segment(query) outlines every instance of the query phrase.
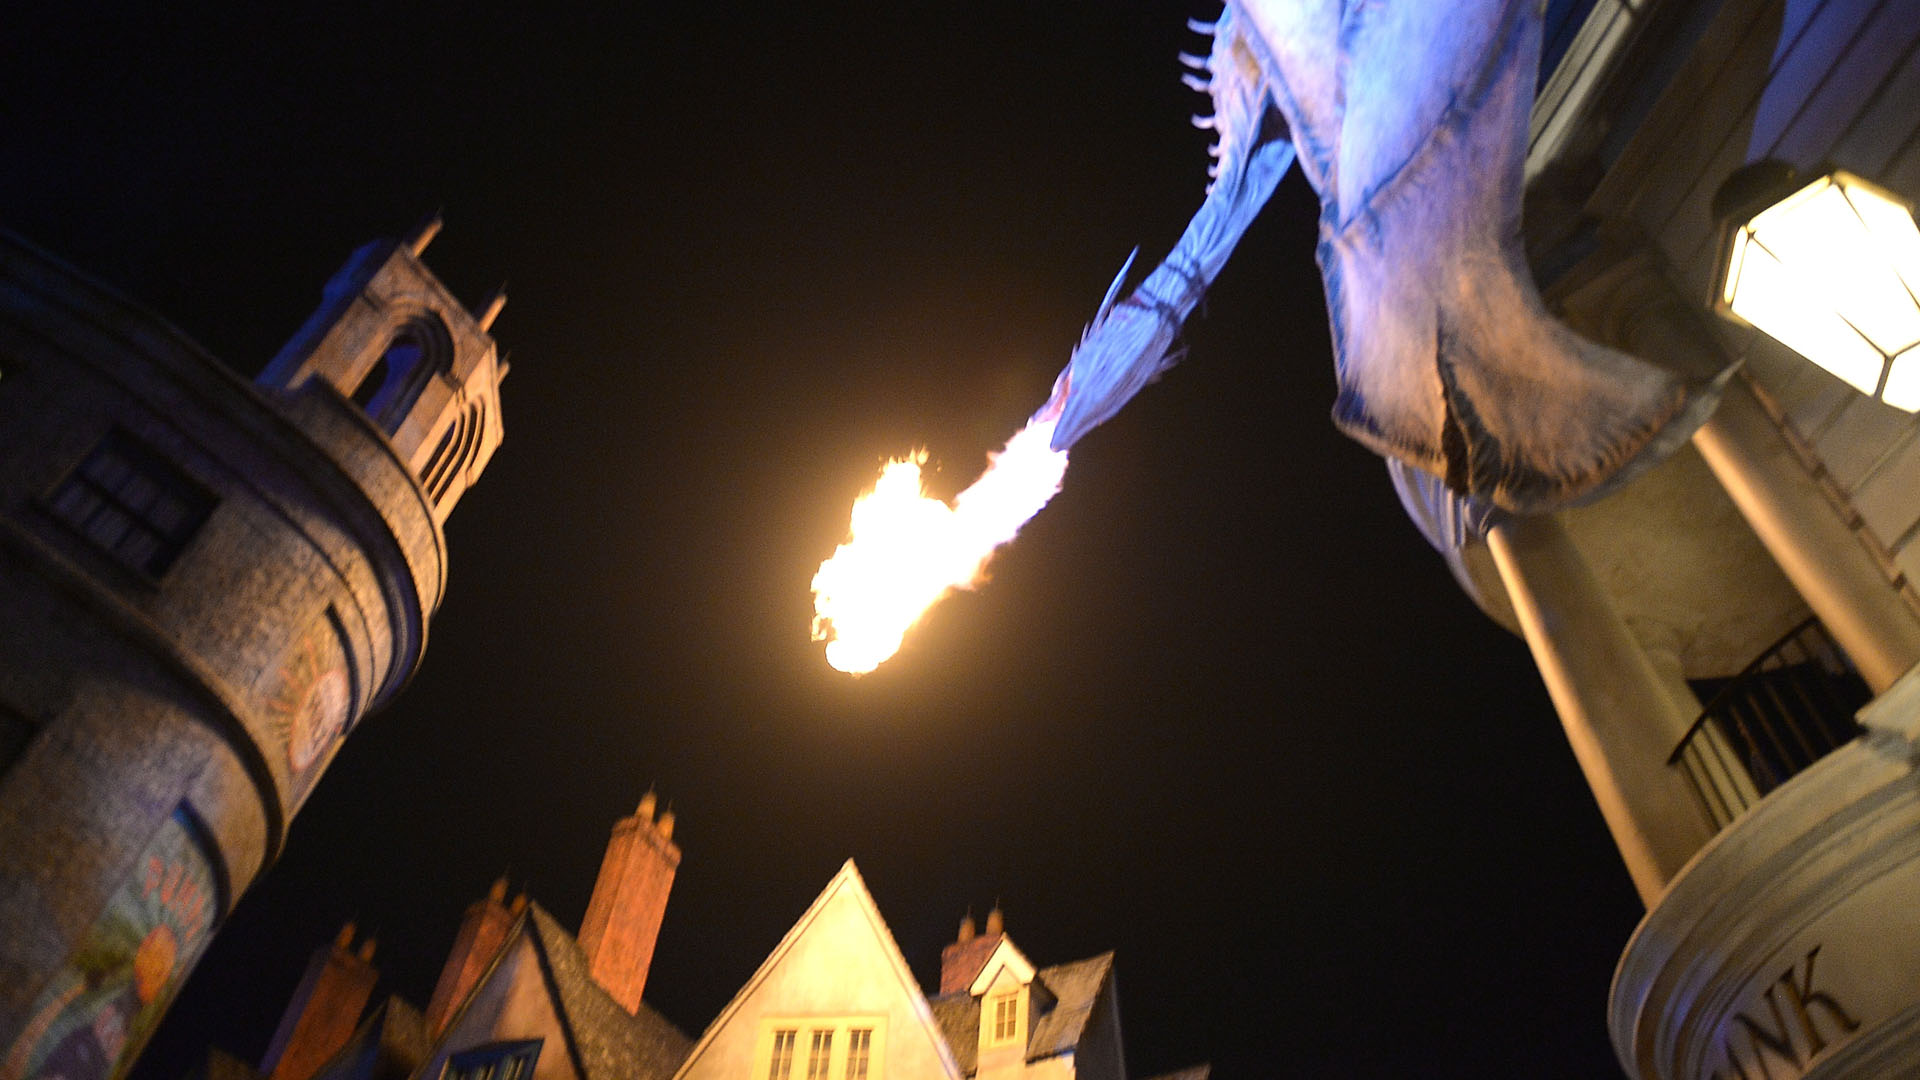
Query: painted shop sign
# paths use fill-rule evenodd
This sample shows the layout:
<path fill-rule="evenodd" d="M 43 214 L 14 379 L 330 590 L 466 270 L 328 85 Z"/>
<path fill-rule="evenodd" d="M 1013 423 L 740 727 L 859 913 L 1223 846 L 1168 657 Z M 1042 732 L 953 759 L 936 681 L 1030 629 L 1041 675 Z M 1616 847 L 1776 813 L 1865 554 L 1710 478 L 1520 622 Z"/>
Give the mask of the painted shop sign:
<path fill-rule="evenodd" d="M 1804 1075 L 1818 1056 L 1859 1029 L 1861 1024 L 1832 992 L 1816 983 L 1816 963 L 1821 947 L 1815 944 L 1796 962 L 1723 1026 L 1719 1051 L 1720 1065 L 1703 1074 L 1700 1080 L 1787 1080 Z"/>
<path fill-rule="evenodd" d="M 27 1026 L 0 1065 L 0 1080 L 119 1080 L 158 1021 L 172 992 L 208 938 L 220 908 L 212 869 L 183 810 L 177 810 L 165 823 L 139 859 L 135 873 L 122 886 L 35 1003 Z"/>
<path fill-rule="evenodd" d="M 293 807 L 302 805 L 342 740 L 353 712 L 357 689 L 343 641 L 344 634 L 334 611 L 328 608 L 325 619 L 310 627 L 290 650 L 276 674 L 273 691 L 266 701 L 266 717 L 284 749 Z"/>

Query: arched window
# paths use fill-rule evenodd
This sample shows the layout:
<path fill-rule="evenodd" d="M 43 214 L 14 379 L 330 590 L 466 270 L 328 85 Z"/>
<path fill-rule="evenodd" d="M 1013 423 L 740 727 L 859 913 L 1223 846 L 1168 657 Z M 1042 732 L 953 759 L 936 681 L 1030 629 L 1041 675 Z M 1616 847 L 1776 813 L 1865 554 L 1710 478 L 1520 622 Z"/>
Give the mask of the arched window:
<path fill-rule="evenodd" d="M 381 354 L 352 393 L 352 398 L 376 424 L 391 434 L 400 427 L 434 372 L 450 372 L 453 352 L 448 332 L 436 317 L 420 314 L 407 320 L 395 330 Z"/>
<path fill-rule="evenodd" d="M 455 480 L 471 463 L 485 426 L 484 402 L 475 401 L 463 412 L 457 424 L 459 433 L 450 453 L 442 464 L 442 469 L 437 475 L 431 467 L 425 479 L 432 498 L 437 502 L 445 498 Z"/>

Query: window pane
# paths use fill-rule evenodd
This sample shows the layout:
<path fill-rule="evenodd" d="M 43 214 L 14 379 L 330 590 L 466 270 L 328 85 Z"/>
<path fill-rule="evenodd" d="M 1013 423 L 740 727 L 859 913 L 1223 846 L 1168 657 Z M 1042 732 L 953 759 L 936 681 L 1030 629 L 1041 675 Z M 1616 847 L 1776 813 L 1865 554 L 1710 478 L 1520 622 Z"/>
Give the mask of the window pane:
<path fill-rule="evenodd" d="M 44 502 L 44 508 L 128 568 L 152 577 L 159 577 L 172 564 L 210 514 L 215 498 L 165 459 L 119 430 L 112 431 Z"/>
<path fill-rule="evenodd" d="M 789 1029 L 775 1031 L 772 1052 L 767 1076 L 767 1080 L 786 1080 L 790 1075 L 795 1043 L 797 1038 L 797 1031 Z"/>
<path fill-rule="evenodd" d="M 811 1034 L 807 1073 L 807 1080 L 827 1080 L 830 1062 L 833 1031 L 829 1030 L 814 1030 Z"/>
<path fill-rule="evenodd" d="M 867 1080 L 869 1073 L 869 1061 L 871 1049 L 872 1029 L 854 1029 L 849 1032 L 849 1041 L 845 1074 L 846 1080 Z"/>
<path fill-rule="evenodd" d="M 1015 995 L 1009 994 L 997 997 L 994 1001 L 994 1008 L 992 1042 L 1003 1042 L 1013 1038 L 1017 1028 L 1017 999 Z"/>

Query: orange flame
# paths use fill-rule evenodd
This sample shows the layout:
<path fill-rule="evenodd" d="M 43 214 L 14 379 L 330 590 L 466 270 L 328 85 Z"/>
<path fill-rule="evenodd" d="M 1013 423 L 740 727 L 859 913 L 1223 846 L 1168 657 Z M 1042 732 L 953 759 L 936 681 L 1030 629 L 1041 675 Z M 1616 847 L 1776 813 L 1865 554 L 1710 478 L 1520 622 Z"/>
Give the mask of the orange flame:
<path fill-rule="evenodd" d="M 1032 419 L 999 453 L 990 455 L 987 470 L 950 505 L 925 493 L 920 477 L 925 451 L 886 464 L 874 488 L 854 502 L 848 539 L 821 565 L 811 585 L 815 598 L 812 639 L 826 642 L 826 659 L 833 668 L 856 675 L 871 672 L 898 650 L 905 634 L 928 609 L 951 591 L 978 586 L 990 558 L 1060 490 L 1068 455 L 1049 446 L 1056 419 Z"/>

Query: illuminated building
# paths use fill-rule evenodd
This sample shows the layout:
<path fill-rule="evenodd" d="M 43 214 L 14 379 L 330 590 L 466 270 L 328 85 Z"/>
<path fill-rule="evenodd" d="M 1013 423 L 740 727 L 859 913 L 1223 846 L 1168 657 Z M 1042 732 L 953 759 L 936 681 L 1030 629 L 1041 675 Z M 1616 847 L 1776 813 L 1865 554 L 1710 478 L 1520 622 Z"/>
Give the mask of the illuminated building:
<path fill-rule="evenodd" d="M 289 823 L 360 718 L 391 700 L 415 670 L 447 582 L 443 522 L 501 442 L 498 384 L 505 373 L 487 331 L 504 298 L 467 312 L 419 261 L 437 220 L 409 240 L 364 246 L 327 285 L 321 306 L 254 383 L 237 378 L 165 322 L 21 241 L 0 235 L 0 625 L 0 945 L 0 1076 L 81 1079 L 122 1075 L 233 904 L 281 850 Z"/>
<path fill-rule="evenodd" d="M 852 861 L 846 862 L 699 1038 L 691 1040 L 641 999 L 679 857 L 671 811 L 657 816 L 649 794 L 634 814 L 616 824 L 578 939 L 524 894 L 509 900 L 504 879 L 468 908 L 425 1014 L 395 995 L 367 1011 L 377 979 L 370 942 L 356 945 L 352 926 L 316 953 L 258 1070 L 213 1051 L 202 1073 L 208 1080 L 651 1080 L 938 1080 L 1125 1080 L 1119 1009 L 1112 953 L 1049 967 L 1035 967 L 1009 939 L 997 908 L 980 931 L 969 917 L 943 952 L 938 993 L 923 993 Z M 1160 1080 L 1206 1080 L 1204 1064 Z"/>
<path fill-rule="evenodd" d="M 1730 180 L 1756 161 L 1784 162 L 1807 185 L 1837 166 L 1910 203 L 1920 191 L 1920 14 L 1909 4 L 1864 0 L 1587 3 L 1549 4 L 1547 52 L 1530 132 L 1526 226 L 1527 253 L 1551 308 L 1584 336 L 1697 376 L 1740 362 L 1716 412 L 1682 450 L 1604 499 L 1543 517 L 1488 515 L 1407 471 L 1395 475 L 1405 505 L 1478 606 L 1526 639 L 1648 914 L 1625 951 L 1612 990 L 1609 1025 L 1622 1065 L 1642 1079 L 1907 1075 L 1920 1068 L 1920 844 L 1920 672 L 1920 422 L 1874 396 L 1899 399 L 1901 360 L 1848 382 L 1754 328 L 1713 315 L 1731 221 L 1714 211 L 1758 210 Z M 1850 283 L 1861 268 L 1856 258 L 1809 279 Z M 1912 310 L 1886 317 L 1900 327 L 1920 317 Z"/>

